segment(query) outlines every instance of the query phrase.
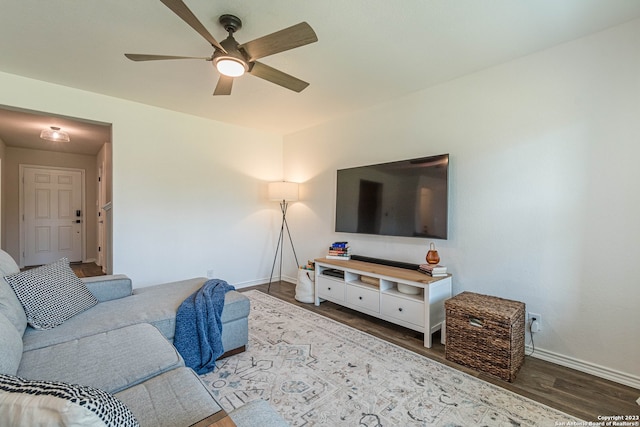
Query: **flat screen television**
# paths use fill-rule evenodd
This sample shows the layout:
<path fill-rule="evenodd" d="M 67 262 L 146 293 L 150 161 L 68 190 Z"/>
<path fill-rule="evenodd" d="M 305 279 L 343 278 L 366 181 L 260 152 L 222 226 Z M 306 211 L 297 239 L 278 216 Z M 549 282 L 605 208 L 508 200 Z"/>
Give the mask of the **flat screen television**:
<path fill-rule="evenodd" d="M 335 231 L 379 235 L 448 239 L 448 176 L 449 154 L 337 170 L 336 212 Z"/>

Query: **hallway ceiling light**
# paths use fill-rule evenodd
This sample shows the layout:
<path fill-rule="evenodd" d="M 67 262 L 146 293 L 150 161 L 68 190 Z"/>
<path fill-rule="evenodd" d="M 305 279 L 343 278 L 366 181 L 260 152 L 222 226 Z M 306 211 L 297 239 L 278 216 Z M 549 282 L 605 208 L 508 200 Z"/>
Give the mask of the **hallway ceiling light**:
<path fill-rule="evenodd" d="M 50 129 L 45 129 L 41 131 L 40 138 L 42 139 L 57 142 L 69 142 L 70 138 L 67 132 L 62 131 L 59 127 L 51 126 Z"/>

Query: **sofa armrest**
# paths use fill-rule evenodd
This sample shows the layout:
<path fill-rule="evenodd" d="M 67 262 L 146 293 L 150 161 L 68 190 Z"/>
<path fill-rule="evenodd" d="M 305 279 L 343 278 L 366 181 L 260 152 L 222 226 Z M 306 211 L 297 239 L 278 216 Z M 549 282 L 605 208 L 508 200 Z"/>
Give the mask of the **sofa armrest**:
<path fill-rule="evenodd" d="M 81 281 L 84 282 L 88 289 L 96 298 L 99 302 L 103 302 L 121 298 L 132 295 L 132 283 L 130 278 L 125 275 L 109 275 L 92 277 L 80 278 Z"/>

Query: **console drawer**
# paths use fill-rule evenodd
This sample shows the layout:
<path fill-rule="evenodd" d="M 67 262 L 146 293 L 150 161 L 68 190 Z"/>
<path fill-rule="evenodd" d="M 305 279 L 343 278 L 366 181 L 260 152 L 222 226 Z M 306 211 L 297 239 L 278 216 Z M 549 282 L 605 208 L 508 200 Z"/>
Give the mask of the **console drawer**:
<path fill-rule="evenodd" d="M 347 285 L 346 290 L 346 300 L 349 304 L 378 313 L 380 306 L 380 293 L 376 290 L 366 289 L 362 287 L 350 285 Z"/>
<path fill-rule="evenodd" d="M 318 274 L 317 280 L 318 292 L 318 296 L 321 298 L 336 302 L 345 302 L 345 282 L 342 280 L 328 278 Z"/>
<path fill-rule="evenodd" d="M 381 294 L 381 313 L 388 316 L 413 324 L 417 326 L 424 327 L 424 303 L 417 301 L 413 301 L 409 299 L 386 294 Z"/>

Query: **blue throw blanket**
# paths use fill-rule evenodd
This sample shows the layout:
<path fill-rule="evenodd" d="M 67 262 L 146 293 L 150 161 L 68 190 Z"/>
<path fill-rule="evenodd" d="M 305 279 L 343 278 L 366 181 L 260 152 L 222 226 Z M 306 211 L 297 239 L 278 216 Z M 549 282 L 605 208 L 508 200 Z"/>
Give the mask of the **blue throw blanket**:
<path fill-rule="evenodd" d="M 214 370 L 216 359 L 223 354 L 221 317 L 224 306 L 225 292 L 236 289 L 225 281 L 217 279 L 207 280 L 200 290 L 189 296 L 180 306 L 177 311 L 174 341 L 174 345 L 183 358 L 186 365 L 199 374 L 205 374 Z"/>

